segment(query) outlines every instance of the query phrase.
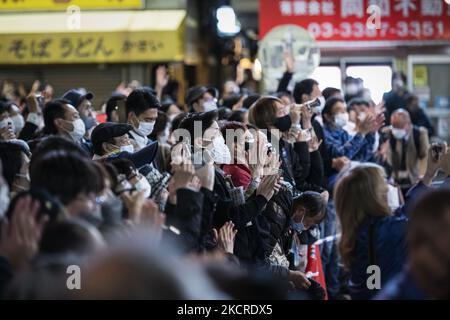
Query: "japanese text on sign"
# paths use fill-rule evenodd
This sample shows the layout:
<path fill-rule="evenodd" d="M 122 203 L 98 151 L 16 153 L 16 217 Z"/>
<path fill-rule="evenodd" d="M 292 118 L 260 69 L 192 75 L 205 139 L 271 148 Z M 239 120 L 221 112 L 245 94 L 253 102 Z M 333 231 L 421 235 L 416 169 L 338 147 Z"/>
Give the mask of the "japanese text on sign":
<path fill-rule="evenodd" d="M 450 5 L 441 0 L 260 0 L 260 32 L 262 37 L 275 26 L 286 24 L 296 24 L 308 30 L 316 40 L 370 40 L 396 41 L 413 40 L 450 40 Z M 377 28 L 367 28 L 366 23 L 373 13 L 367 8 L 376 6 L 381 22 Z"/>

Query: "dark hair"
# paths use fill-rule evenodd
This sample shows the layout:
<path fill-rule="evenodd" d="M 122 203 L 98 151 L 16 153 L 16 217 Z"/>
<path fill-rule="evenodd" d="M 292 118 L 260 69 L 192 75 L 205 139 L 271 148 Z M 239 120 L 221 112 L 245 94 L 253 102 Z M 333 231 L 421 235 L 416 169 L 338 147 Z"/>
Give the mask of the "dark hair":
<path fill-rule="evenodd" d="M 123 174 L 128 178 L 132 175 L 133 171 L 136 171 L 136 167 L 132 161 L 126 158 L 115 158 L 110 162 L 114 167 L 117 171 L 118 175 Z"/>
<path fill-rule="evenodd" d="M 248 109 L 260 98 L 261 98 L 261 95 L 259 94 L 252 94 L 248 96 L 243 100 L 243 108 Z"/>
<path fill-rule="evenodd" d="M 3 168 L 3 175 L 10 189 L 11 190 L 16 174 L 19 174 L 21 168 L 23 164 L 22 154 L 23 150 L 21 146 L 17 144 L 9 142 L 0 141 L 0 158 Z"/>
<path fill-rule="evenodd" d="M 149 136 L 149 138 L 155 141 L 157 140 L 159 134 L 163 132 L 164 132 L 165 129 L 169 121 L 168 117 L 166 113 L 161 111 L 158 111 L 158 116 L 155 123 L 154 128 L 152 132 Z"/>
<path fill-rule="evenodd" d="M 226 137 L 226 132 L 227 128 L 229 131 L 230 129 L 235 131 L 240 129 L 243 131 L 247 130 L 247 126 L 242 123 L 243 122 L 231 121 L 225 121 L 220 127 L 221 132 L 224 138 Z"/>
<path fill-rule="evenodd" d="M 302 95 L 304 94 L 309 95 L 312 93 L 314 85 L 318 85 L 317 81 L 313 79 L 305 79 L 301 81 L 296 83 L 294 88 L 293 95 L 294 99 L 296 103 L 301 103 L 302 101 Z"/>
<path fill-rule="evenodd" d="M 75 255 L 88 253 L 93 247 L 93 238 L 88 228 L 93 228 L 88 223 L 77 219 L 70 219 L 49 225 L 44 229 L 39 246 L 39 255 L 46 255 L 75 254 Z"/>
<path fill-rule="evenodd" d="M 160 109 L 160 103 L 157 97 L 147 90 L 140 88 L 132 91 L 126 100 L 126 111 L 127 117 L 130 112 L 134 112 L 137 117 L 147 110 L 152 108 L 156 109 Z"/>
<path fill-rule="evenodd" d="M 326 212 L 326 204 L 320 193 L 312 191 L 307 191 L 302 193 L 297 197 L 293 199 L 293 213 L 300 207 L 304 208 L 306 217 L 313 218 L 317 218 L 324 219 Z"/>
<path fill-rule="evenodd" d="M 330 124 L 329 120 L 324 116 L 326 115 L 332 115 L 332 109 L 335 104 L 339 102 L 345 103 L 345 101 L 341 98 L 335 97 L 334 97 L 327 99 L 325 105 L 322 111 L 322 115 L 324 123 L 329 124 Z"/>
<path fill-rule="evenodd" d="M 322 89 L 322 94 L 325 99 L 326 100 L 333 96 L 334 95 L 339 93 L 340 94 L 341 94 L 341 90 L 333 87 L 328 87 L 323 90 Z"/>
<path fill-rule="evenodd" d="M 3 112 L 8 112 L 9 110 L 10 102 L 7 102 L 9 101 L 3 98 L 0 101 L 0 114 L 5 113 Z"/>
<path fill-rule="evenodd" d="M 37 217 L 38 219 L 43 216 L 47 215 L 49 219 L 49 224 L 57 221 L 63 214 L 63 207 L 59 200 L 54 197 L 44 190 L 36 189 L 29 189 L 31 190 L 21 192 L 16 195 L 11 201 L 8 210 L 5 215 L 11 222 L 12 215 L 14 211 L 16 205 L 19 200 L 29 195 L 34 201 L 38 201 L 40 205 Z"/>
<path fill-rule="evenodd" d="M 184 118 L 188 115 L 187 113 L 183 112 L 174 117 L 171 124 L 171 132 L 172 132 L 180 127 L 179 126 Z"/>
<path fill-rule="evenodd" d="M 81 147 L 71 140 L 65 137 L 61 136 L 50 136 L 46 137 L 38 142 L 32 151 L 32 155 L 29 166 L 30 168 L 30 172 L 33 166 L 35 161 L 40 157 L 46 154 L 55 150 L 68 152 L 77 154 L 81 157 L 89 159 L 90 158 L 87 152 L 81 148 Z"/>
<path fill-rule="evenodd" d="M 227 120 L 231 114 L 232 113 L 231 109 L 230 109 L 226 107 L 219 107 L 217 112 L 218 114 L 218 120 Z"/>
<path fill-rule="evenodd" d="M 418 100 L 418 97 L 415 95 L 410 93 L 406 95 L 405 100 L 406 106 L 409 106 L 414 100 Z"/>
<path fill-rule="evenodd" d="M 357 105 L 363 105 L 367 107 L 370 107 L 370 103 L 366 100 L 362 98 L 354 98 L 350 100 L 348 104 L 348 109 L 354 109 L 354 106 Z"/>
<path fill-rule="evenodd" d="M 111 163 L 107 162 L 102 162 L 103 165 L 105 169 L 108 174 L 108 177 L 111 184 L 111 190 L 115 190 L 118 182 L 118 174 L 119 174 L 116 168 Z"/>
<path fill-rule="evenodd" d="M 201 122 L 201 138 L 204 133 L 213 123 L 213 122 L 217 120 L 217 113 L 214 109 L 213 111 L 198 113 L 190 113 L 182 120 L 180 124 L 179 129 L 183 129 L 188 131 L 191 141 L 189 142 L 192 146 L 194 140 L 200 136 L 194 135 L 199 132 L 194 132 L 194 125 L 196 121 Z"/>
<path fill-rule="evenodd" d="M 244 118 L 245 114 L 249 111 L 246 109 L 241 109 L 233 111 L 231 115 L 229 116 L 228 121 L 234 121 L 243 123 L 244 122 Z"/>
<path fill-rule="evenodd" d="M 92 160 L 85 159 L 78 154 L 59 150 L 47 153 L 39 157 L 30 169 L 31 188 L 36 188 L 43 189 L 55 196 L 65 205 L 76 199 L 81 194 L 98 193 L 103 190 L 104 183 L 98 171 L 92 164 Z"/>
<path fill-rule="evenodd" d="M 175 105 L 178 109 L 182 110 L 183 108 L 175 102 L 173 100 L 169 99 L 170 100 L 165 100 L 165 101 L 161 103 L 161 106 L 160 110 L 167 113 L 169 111 L 170 107 L 170 106 Z"/>
<path fill-rule="evenodd" d="M 106 104 L 106 110 L 105 110 L 107 117 L 107 122 L 111 122 L 112 120 L 112 112 L 116 110 L 118 101 L 124 101 L 126 100 L 126 96 L 121 94 L 116 94 L 118 95 L 114 95 L 109 98 Z"/>
<path fill-rule="evenodd" d="M 281 99 L 284 97 L 285 97 L 289 98 L 292 103 L 293 98 L 292 94 L 288 91 L 281 91 L 276 93 L 273 95 Z"/>
<path fill-rule="evenodd" d="M 428 268 L 419 263 L 414 263 L 416 259 L 411 259 L 410 268 L 412 273 L 418 281 L 421 288 L 430 295 L 430 298 L 447 299 L 450 297 L 448 259 L 449 257 L 441 254 L 449 251 L 448 235 L 450 230 L 448 220 L 450 209 L 450 191 L 447 187 L 446 188 L 432 189 L 420 197 L 414 202 L 408 215 L 409 217 L 407 239 L 408 248 L 410 256 L 415 256 L 420 249 L 426 250 L 436 257 L 443 265 L 447 264 L 446 272 L 442 273 L 433 273 L 431 278 Z M 446 238 L 447 242 L 438 240 Z"/>
<path fill-rule="evenodd" d="M 44 134 L 57 134 L 57 129 L 54 123 L 54 119 L 65 119 L 65 104 L 70 104 L 70 102 L 66 100 L 62 99 L 58 99 L 47 102 L 43 109 L 43 114 L 44 122 L 45 126 L 43 130 Z"/>

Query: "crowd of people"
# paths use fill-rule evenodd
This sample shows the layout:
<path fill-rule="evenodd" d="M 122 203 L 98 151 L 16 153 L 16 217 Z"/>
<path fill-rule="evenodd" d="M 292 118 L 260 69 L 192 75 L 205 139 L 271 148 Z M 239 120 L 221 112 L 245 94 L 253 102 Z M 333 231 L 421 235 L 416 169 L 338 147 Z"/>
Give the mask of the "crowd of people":
<path fill-rule="evenodd" d="M 385 94 L 382 103 L 376 105 L 365 90 L 359 90 L 354 79 L 347 79 L 343 92 L 336 88 L 323 88 L 313 79 L 304 79 L 288 90 L 292 74 L 288 70 L 283 76 L 276 92 L 261 94 L 244 91 L 235 81 L 227 81 L 222 90 L 205 85 L 188 88 L 183 106 L 177 102 L 177 86 L 172 85 L 163 69 L 159 68 L 155 86 L 120 85 L 100 110 L 93 109 L 94 94 L 82 88 L 70 89 L 60 97 L 55 97 L 51 85 L 42 86 L 36 81 L 27 95 L 9 83 L 3 89 L 0 104 L 0 295 L 5 299 L 398 299 L 441 299 L 450 297 L 450 188 L 450 151 L 445 142 L 436 142 L 432 125 L 415 97 L 405 89 L 406 80 L 402 74 L 394 73 L 391 92 Z M 81 270 L 79 283 L 70 283 L 69 272 L 74 265 Z"/>

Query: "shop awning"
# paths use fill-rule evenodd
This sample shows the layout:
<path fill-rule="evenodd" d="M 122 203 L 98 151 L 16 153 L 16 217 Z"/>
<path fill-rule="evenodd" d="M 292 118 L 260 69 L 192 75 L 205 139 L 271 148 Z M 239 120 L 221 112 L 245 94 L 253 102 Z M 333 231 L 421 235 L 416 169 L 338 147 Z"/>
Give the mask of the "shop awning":
<path fill-rule="evenodd" d="M 34 13 L 0 14 L 0 64 L 45 64 L 68 63 L 113 63 L 171 61 L 179 61 L 183 59 L 184 47 L 184 21 L 186 14 L 184 10 L 149 10 L 145 11 L 108 11 L 61 13 Z"/>

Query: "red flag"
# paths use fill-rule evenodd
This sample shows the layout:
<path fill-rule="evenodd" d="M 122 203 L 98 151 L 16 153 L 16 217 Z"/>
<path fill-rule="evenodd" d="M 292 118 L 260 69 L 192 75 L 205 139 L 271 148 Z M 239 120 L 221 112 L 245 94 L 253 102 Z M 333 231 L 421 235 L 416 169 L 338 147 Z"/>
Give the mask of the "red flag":
<path fill-rule="evenodd" d="M 311 274 L 311 278 L 319 283 L 325 291 L 325 300 L 328 300 L 326 284 L 320 254 L 319 245 L 308 245 L 307 256 L 307 265 L 305 271 L 306 275 Z"/>

